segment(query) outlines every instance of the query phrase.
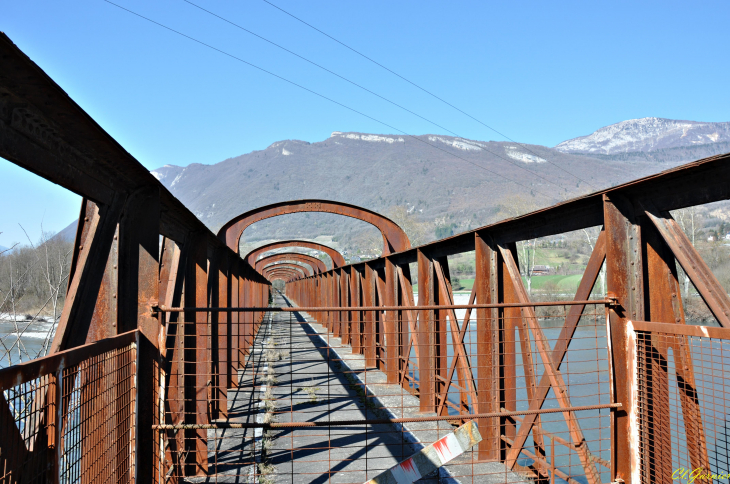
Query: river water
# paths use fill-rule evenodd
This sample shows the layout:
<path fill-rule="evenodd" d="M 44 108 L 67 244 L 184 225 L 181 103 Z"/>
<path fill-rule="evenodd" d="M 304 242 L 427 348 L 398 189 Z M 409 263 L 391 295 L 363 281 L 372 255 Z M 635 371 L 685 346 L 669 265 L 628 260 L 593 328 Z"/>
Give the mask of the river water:
<path fill-rule="evenodd" d="M 611 403 L 606 330 L 602 307 L 589 307 L 571 341 L 565 358 L 560 368 L 567 387 L 571 406 L 582 406 Z M 728 412 L 730 408 L 730 385 L 722 369 L 730 367 L 730 340 L 691 339 L 691 351 L 694 364 L 697 389 L 703 413 L 704 426 L 711 463 L 728 462 Z M 0 368 L 39 356 L 49 332 L 53 327 L 52 320 L 18 321 L 17 326 L 9 315 L 0 313 L 0 335 L 2 339 Z M 584 437 L 592 454 L 605 460 L 610 461 L 610 413 L 608 409 L 578 412 L 577 417 Z M 670 382 L 670 416 L 666 419 L 671 426 L 673 453 L 678 454 L 684 432 L 676 381 Z M 572 441 L 562 413 L 543 414 L 539 420 L 545 436 L 546 453 L 549 457 L 551 437 Z M 564 472 L 580 482 L 586 482 L 581 464 L 576 453 L 557 443 L 555 447 L 555 463 Z M 515 359 L 516 363 L 516 401 L 512 408 L 524 411 L 529 407 L 519 337 L 516 333 Z M 472 311 L 464 342 L 471 366 L 476 368 L 479 358 L 476 347 L 476 311 Z M 553 349 L 565 318 L 541 318 L 540 323 L 543 333 Z M 532 342 L 533 368 L 539 380 L 545 369 L 538 353 Z M 560 408 L 552 388 L 542 408 Z M 469 294 L 454 294 L 454 304 L 469 304 Z M 453 358 L 453 345 L 448 331 L 447 361 L 450 365 Z M 608 469 L 598 465 L 602 482 L 609 482 L 610 477 Z M 449 393 L 449 400 L 457 406 L 459 399 L 458 390 L 452 389 Z M 668 362 L 669 379 L 674 379 L 674 361 L 671 357 Z M 461 328 L 466 310 L 455 310 Z M 534 452 L 534 442 L 529 438 L 524 447 Z M 723 471 L 728 464 L 712 465 L 713 470 Z M 533 461 L 523 457 L 518 463 L 529 465 Z M 689 467 L 689 462 L 678 461 L 673 465 Z M 415 351 L 411 352 L 411 359 L 416 364 Z M 19 350 L 17 332 L 21 333 Z M 473 377 L 478 378 L 475 368 Z M 417 370 L 412 376 L 418 378 Z"/>
<path fill-rule="evenodd" d="M 17 324 L 11 314 L 0 313 L 0 353 L 0 368 L 38 357 L 42 355 L 43 347 L 49 332 L 54 326 L 52 318 L 43 318 L 32 321 L 24 319 L 21 315 L 17 315 Z M 18 339 L 19 332 L 21 336 Z"/>

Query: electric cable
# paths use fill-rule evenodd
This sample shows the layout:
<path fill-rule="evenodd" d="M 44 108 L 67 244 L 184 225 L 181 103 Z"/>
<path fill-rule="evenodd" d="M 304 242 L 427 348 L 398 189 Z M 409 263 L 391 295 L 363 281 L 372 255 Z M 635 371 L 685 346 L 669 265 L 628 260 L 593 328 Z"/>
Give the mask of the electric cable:
<path fill-rule="evenodd" d="M 441 151 L 502 178 L 548 198 L 554 200 L 561 201 L 554 196 L 548 195 L 514 180 L 506 176 L 443 149 L 391 125 L 353 108 L 304 86 L 281 76 L 234 55 L 220 49 L 158 22 L 120 5 L 108 0 L 103 1 L 156 25 L 218 52 L 229 57 L 299 88 L 326 100 L 396 131 L 404 135 Z"/>
<path fill-rule="evenodd" d="M 518 164 L 517 163 L 494 152 L 477 143 L 471 141 L 451 130 L 407 108 L 331 70 L 287 48 L 260 35 L 193 2 L 189 0 L 181 0 L 237 28 L 297 57 L 302 60 L 343 80 L 419 118 L 447 132 L 460 139 L 465 143 L 487 152 L 507 162 L 520 169 L 528 172 L 547 182 L 567 191 L 567 189 L 558 183 L 548 179 L 536 172 Z M 533 152 L 536 156 L 540 157 Z"/>
<path fill-rule="evenodd" d="M 468 117 L 511 142 L 517 144 L 534 155 L 539 157 L 539 155 L 523 144 L 514 140 L 454 105 L 389 68 L 341 41 L 321 30 L 289 12 L 267 0 L 261 0 L 266 3 L 330 39 L 362 57 L 422 91 Z M 597 189 L 596 187 L 579 177 L 573 173 L 546 159 L 547 162 L 591 187 Z"/>

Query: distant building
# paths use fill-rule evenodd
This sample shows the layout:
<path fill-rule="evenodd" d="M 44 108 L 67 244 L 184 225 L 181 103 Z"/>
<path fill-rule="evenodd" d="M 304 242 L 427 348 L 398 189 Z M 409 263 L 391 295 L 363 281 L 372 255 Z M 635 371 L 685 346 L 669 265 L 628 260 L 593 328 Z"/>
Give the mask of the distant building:
<path fill-rule="evenodd" d="M 711 242 L 715 240 L 715 237 L 713 236 L 709 236 L 707 239 L 708 242 Z"/>
<path fill-rule="evenodd" d="M 534 265 L 532 271 L 533 275 L 547 275 L 551 272 L 551 267 L 548 265 Z"/>
<path fill-rule="evenodd" d="M 349 261 L 351 262 L 349 263 L 356 263 L 361 261 L 361 260 L 360 256 L 355 256 L 357 255 L 350 257 Z"/>

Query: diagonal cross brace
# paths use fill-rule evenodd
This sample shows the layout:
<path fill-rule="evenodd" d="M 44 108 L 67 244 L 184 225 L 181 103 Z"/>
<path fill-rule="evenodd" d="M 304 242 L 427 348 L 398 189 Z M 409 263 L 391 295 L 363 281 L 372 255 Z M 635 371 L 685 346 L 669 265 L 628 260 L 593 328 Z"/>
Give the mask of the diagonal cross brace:
<path fill-rule="evenodd" d="M 730 328 L 730 299 L 717 279 L 677 223 L 668 212 L 660 212 L 648 202 L 642 202 L 647 216 L 656 227 L 659 233 L 670 249 L 721 326 Z"/>
<path fill-rule="evenodd" d="M 440 402 L 437 411 L 437 415 L 441 415 L 441 411 L 446 403 L 448 396 L 448 391 L 452 383 L 453 373 L 458 361 L 460 375 L 466 382 L 466 388 L 472 400 L 472 405 L 476 407 L 477 403 L 476 387 L 471 370 L 471 366 L 463 344 L 463 338 L 465 330 L 468 326 L 469 317 L 468 313 L 463 327 L 461 331 L 458 326 L 455 311 L 451 308 L 448 312 L 452 337 L 452 343 L 455 349 L 455 353 L 450 366 L 446 380 L 446 387 L 439 396 Z M 447 287 L 443 268 L 438 261 L 434 261 L 435 271 L 437 276 L 439 289 L 441 295 L 441 299 L 448 305 L 454 305 L 452 294 Z M 472 288 L 472 297 L 475 297 L 475 292 Z M 475 408 L 475 414 L 480 412 Z"/>
<path fill-rule="evenodd" d="M 552 357 L 548 341 L 544 335 L 535 315 L 534 308 L 530 306 L 526 306 L 520 309 L 535 339 L 535 346 L 546 370 L 536 395 L 547 394 L 550 387 L 554 388 L 559 405 L 563 408 L 571 407 L 566 385 L 560 372 Z M 563 414 L 573 442 L 586 475 L 589 484 L 600 484 L 600 476 L 588 452 L 587 445 L 574 412 L 567 410 Z M 528 304 L 530 300 L 522 283 L 519 269 L 510 250 L 499 244 L 499 249 L 515 288 L 516 293 L 521 303 Z M 519 434 L 524 434 L 522 442 L 518 443 L 516 439 L 508 454 L 505 464 L 508 468 L 512 468 L 524 444 L 528 431 L 524 421 Z M 530 409 L 534 405 L 539 408 L 542 404 L 537 405 L 538 401 L 543 399 L 533 399 Z M 605 255 L 605 240 L 602 233 L 599 240 L 602 244 Z M 542 384 L 546 377 L 549 382 L 546 386 Z M 600 248 L 598 240 L 594 252 Z M 569 338 L 564 343 L 566 352 Z M 596 278 L 600 267 L 599 263 L 596 271 Z M 575 319 L 575 327 L 579 319 L 579 315 Z M 594 261 L 593 254 L 589 262 Z M 568 322 L 566 317 L 566 327 Z"/>

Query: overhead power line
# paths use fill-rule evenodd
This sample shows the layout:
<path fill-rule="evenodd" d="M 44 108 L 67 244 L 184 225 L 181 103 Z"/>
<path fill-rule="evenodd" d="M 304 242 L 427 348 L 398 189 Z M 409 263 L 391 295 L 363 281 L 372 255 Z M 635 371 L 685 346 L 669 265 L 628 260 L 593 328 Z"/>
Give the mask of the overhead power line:
<path fill-rule="evenodd" d="M 189 0 L 181 0 L 239 29 L 264 41 L 338 78 L 403 110 L 463 140 L 467 144 L 474 146 L 491 154 L 498 158 L 503 160 L 522 170 L 532 174 L 537 177 L 547 182 L 564 189 L 560 184 L 546 178 L 540 174 L 523 166 L 488 149 L 481 145 L 474 143 L 455 132 L 375 92 L 299 54 L 250 30 L 201 6 Z"/>
<path fill-rule="evenodd" d="M 355 113 L 385 126 L 413 139 L 432 147 L 502 178 L 548 198 L 559 201 L 558 198 L 541 192 L 533 188 L 518 182 L 512 179 L 439 147 L 380 120 L 306 87 L 243 59 L 188 35 L 122 6 L 108 0 L 103 1 L 167 30 L 213 50 L 290 84 Z"/>
<path fill-rule="evenodd" d="M 267 0 L 261 0 L 266 3 L 321 34 L 367 60 L 415 87 L 466 116 L 504 138 L 522 147 L 534 155 L 539 157 L 539 155 L 523 144 L 514 140 L 475 117 L 428 90 L 359 51 L 289 12 Z M 593 185 L 567 170 L 549 160 L 545 161 L 580 181 L 595 189 Z"/>

